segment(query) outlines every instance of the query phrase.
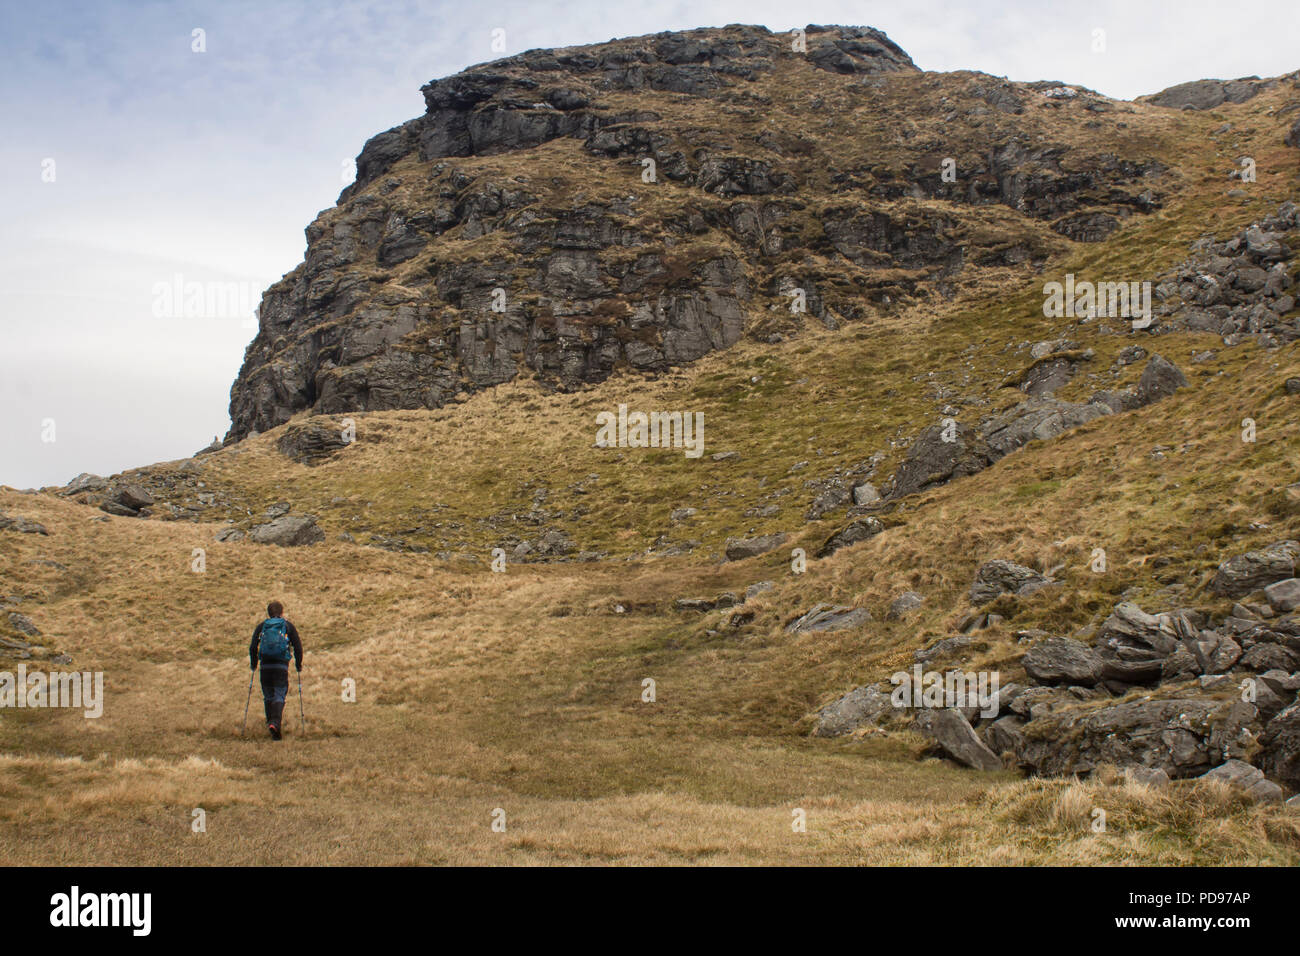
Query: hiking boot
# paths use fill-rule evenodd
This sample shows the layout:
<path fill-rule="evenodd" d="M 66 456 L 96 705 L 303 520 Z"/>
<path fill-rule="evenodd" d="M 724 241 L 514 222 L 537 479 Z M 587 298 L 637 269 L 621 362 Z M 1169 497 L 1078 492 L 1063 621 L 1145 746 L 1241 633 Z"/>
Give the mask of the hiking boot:
<path fill-rule="evenodd" d="M 273 740 L 281 740 L 282 736 L 279 727 L 274 724 L 268 724 L 268 729 Z"/>

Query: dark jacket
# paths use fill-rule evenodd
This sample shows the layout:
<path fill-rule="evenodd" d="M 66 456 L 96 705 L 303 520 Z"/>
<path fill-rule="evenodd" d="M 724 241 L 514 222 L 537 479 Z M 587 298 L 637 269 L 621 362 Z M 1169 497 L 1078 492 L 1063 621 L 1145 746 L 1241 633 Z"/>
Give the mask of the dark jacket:
<path fill-rule="evenodd" d="M 301 669 L 303 652 L 298 632 L 292 623 L 287 622 L 287 635 L 292 646 L 296 669 Z M 255 669 L 258 665 L 258 653 L 263 626 L 265 621 L 258 623 L 253 633 L 249 648 L 250 660 L 251 667 Z M 266 661 L 262 663 L 265 668 L 282 668 L 287 670 L 288 662 Z"/>

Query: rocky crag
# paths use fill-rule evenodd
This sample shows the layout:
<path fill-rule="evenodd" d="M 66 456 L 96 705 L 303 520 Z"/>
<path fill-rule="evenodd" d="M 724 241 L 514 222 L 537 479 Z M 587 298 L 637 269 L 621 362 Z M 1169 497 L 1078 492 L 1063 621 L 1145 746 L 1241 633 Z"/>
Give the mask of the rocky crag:
<path fill-rule="evenodd" d="M 276 426 L 305 409 L 320 413 L 437 407 L 524 374 L 568 390 L 624 370 L 659 372 L 751 337 L 763 342 L 794 334 L 809 315 L 832 327 L 932 296 L 947 296 L 984 267 L 1030 270 L 1065 243 L 1103 241 L 1128 217 L 1153 212 L 1175 185 L 1154 153 L 1135 107 L 1060 83 L 1019 84 L 980 74 L 926 74 L 884 34 L 870 28 L 808 26 L 801 38 L 756 27 L 735 26 L 621 40 L 589 47 L 527 52 L 424 85 L 425 114 L 369 140 L 357 160 L 357 180 L 308 227 L 305 261 L 265 293 L 259 327 L 231 393 L 231 441 Z"/>

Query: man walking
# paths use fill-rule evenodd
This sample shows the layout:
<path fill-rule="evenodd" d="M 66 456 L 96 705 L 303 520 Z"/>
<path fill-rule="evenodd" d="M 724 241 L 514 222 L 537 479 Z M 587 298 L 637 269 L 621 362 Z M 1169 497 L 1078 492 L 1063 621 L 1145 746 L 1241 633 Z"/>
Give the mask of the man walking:
<path fill-rule="evenodd" d="M 296 627 L 283 617 L 283 605 L 278 601 L 271 601 L 267 608 L 268 618 L 256 626 L 249 648 L 251 670 L 256 670 L 261 664 L 261 680 L 268 731 L 274 740 L 281 740 L 282 718 L 289 682 L 288 666 L 291 655 L 298 671 L 302 669 L 302 646 Z"/>

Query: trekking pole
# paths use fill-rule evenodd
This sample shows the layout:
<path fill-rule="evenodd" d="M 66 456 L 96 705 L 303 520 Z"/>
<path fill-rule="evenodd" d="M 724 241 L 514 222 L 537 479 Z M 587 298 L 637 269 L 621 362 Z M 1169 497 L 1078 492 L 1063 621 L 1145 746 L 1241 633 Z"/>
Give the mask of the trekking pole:
<path fill-rule="evenodd" d="M 303 707 L 302 690 L 301 671 L 300 668 L 297 672 L 299 688 L 300 716 L 300 721 L 305 735 L 306 731 L 305 714 Z"/>
<path fill-rule="evenodd" d="M 251 699 L 251 693 L 255 671 L 250 671 L 250 678 L 248 690 L 248 696 L 246 700 L 246 705 L 243 722 L 241 726 L 241 737 L 245 735 L 247 716 Z"/>

